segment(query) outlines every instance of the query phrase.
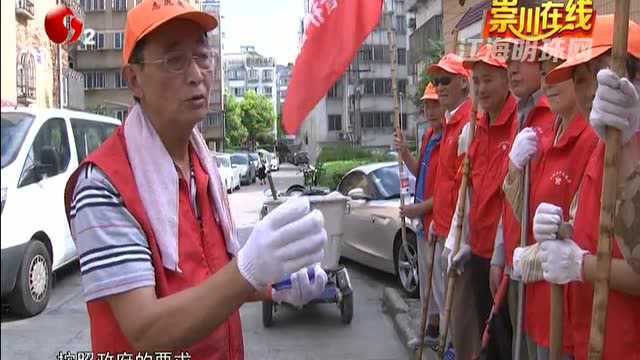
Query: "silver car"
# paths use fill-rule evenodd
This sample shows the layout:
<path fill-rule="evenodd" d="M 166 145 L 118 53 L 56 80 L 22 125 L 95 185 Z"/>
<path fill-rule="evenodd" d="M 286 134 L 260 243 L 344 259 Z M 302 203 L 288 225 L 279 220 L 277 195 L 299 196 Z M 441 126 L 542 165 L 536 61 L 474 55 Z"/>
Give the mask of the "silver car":
<path fill-rule="evenodd" d="M 401 228 L 401 220 L 399 215 L 400 197 L 400 185 L 397 162 L 385 162 L 372 164 L 358 167 L 350 171 L 341 179 L 337 190 L 344 195 L 348 196 L 347 211 L 343 226 L 342 256 L 362 264 L 396 275 L 402 288 L 411 296 L 417 296 L 419 289 L 417 265 L 416 230 L 418 222 L 406 221 L 407 251 L 402 247 Z M 415 179 L 410 173 L 410 189 L 414 189 Z M 409 204 L 413 201 L 412 196 L 407 196 L 404 201 Z"/>

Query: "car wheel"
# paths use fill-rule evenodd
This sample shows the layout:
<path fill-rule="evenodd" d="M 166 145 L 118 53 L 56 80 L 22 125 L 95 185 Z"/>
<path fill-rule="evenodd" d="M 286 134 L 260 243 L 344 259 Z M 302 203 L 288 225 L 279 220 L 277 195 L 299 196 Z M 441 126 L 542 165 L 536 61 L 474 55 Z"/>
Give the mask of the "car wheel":
<path fill-rule="evenodd" d="M 353 291 L 351 293 L 344 295 L 341 301 L 340 306 L 341 320 L 343 324 L 350 324 L 353 318 Z"/>
<path fill-rule="evenodd" d="M 51 259 L 48 251 L 46 247 L 41 241 L 33 240 L 27 246 L 24 257 L 17 276 L 16 285 L 9 301 L 10 307 L 14 313 L 27 316 L 33 316 L 43 311 L 47 306 L 49 299 L 52 280 Z"/>
<path fill-rule="evenodd" d="M 395 267 L 398 281 L 403 290 L 411 297 L 418 297 L 419 291 L 419 282 L 417 258 L 417 247 L 415 234 L 411 232 L 407 232 L 406 237 L 408 252 L 408 255 L 402 244 L 401 236 L 397 236 L 394 247 L 394 251 Z"/>
<path fill-rule="evenodd" d="M 229 186 L 227 182 L 225 182 L 225 188 L 227 189 L 227 193 L 230 194 L 234 191 L 233 190 L 232 187 Z"/>

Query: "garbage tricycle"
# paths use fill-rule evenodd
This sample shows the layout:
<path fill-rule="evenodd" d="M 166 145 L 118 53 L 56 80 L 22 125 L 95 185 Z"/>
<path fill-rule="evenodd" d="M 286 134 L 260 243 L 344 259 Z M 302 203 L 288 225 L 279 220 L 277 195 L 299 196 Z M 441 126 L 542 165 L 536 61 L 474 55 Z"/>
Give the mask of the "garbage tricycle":
<path fill-rule="evenodd" d="M 340 311 L 342 323 L 349 324 L 353 317 L 353 292 L 347 270 L 343 265 L 339 264 L 343 223 L 346 207 L 347 198 L 339 193 L 335 192 L 327 195 L 314 195 L 308 196 L 312 208 L 321 211 L 324 217 L 324 225 L 327 236 L 327 242 L 324 249 L 324 257 L 320 265 L 327 274 L 328 279 L 323 293 L 317 298 L 312 300 L 309 304 L 326 303 L 336 303 Z M 272 327 L 274 315 L 280 305 L 270 301 L 262 301 L 262 320 L 265 327 Z M 285 196 L 280 196 L 276 199 L 265 199 L 260 215 L 261 219 L 279 205 L 291 197 Z"/>

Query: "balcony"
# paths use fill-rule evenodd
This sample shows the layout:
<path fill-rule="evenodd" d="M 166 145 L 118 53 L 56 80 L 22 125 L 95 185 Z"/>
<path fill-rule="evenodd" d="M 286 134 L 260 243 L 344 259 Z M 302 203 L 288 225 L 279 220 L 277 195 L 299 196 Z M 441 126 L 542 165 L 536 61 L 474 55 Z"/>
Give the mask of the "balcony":
<path fill-rule="evenodd" d="M 34 8 L 34 2 L 31 0 L 16 0 L 16 16 L 21 18 L 25 18 L 30 20 L 34 18 L 34 13 L 35 15 Z"/>
<path fill-rule="evenodd" d="M 17 87 L 17 103 L 24 105 L 29 105 L 35 102 L 36 92 L 35 86 L 28 85 L 24 84 L 18 84 Z"/>

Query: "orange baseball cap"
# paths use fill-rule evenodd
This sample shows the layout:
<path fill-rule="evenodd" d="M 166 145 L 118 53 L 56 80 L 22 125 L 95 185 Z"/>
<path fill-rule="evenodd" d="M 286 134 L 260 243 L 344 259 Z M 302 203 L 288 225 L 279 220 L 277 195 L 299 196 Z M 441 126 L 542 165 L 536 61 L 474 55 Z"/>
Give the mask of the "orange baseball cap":
<path fill-rule="evenodd" d="M 184 19 L 192 21 L 202 26 L 203 29 L 208 32 L 216 28 L 218 24 L 217 18 L 205 12 L 197 10 L 190 5 L 186 0 L 144 0 L 128 12 L 126 21 L 125 44 L 123 51 L 123 64 L 127 64 L 136 45 L 142 38 L 170 20 L 177 19 Z"/>
<path fill-rule="evenodd" d="M 566 61 L 557 67 L 546 76 L 545 81 L 551 84 L 565 81 L 571 78 L 573 74 L 573 68 L 581 64 L 586 63 L 600 56 L 610 50 L 613 44 L 614 22 L 614 15 L 597 15 L 594 22 L 591 37 L 591 46 L 587 49 L 573 54 L 569 53 Z M 640 26 L 632 20 L 629 21 L 628 53 L 639 59 L 640 59 Z"/>
<path fill-rule="evenodd" d="M 425 88 L 425 89 L 424 93 L 420 100 L 433 100 L 438 101 L 438 97 L 435 86 L 434 87 L 433 83 L 429 82 Z"/>
<path fill-rule="evenodd" d="M 436 64 L 432 64 L 427 70 L 427 74 L 431 75 L 436 69 L 440 69 L 446 72 L 451 74 L 464 76 L 468 78 L 470 75 L 468 71 L 462 66 L 463 59 L 459 56 L 453 53 L 448 53 L 440 59 L 440 61 Z"/>
<path fill-rule="evenodd" d="M 463 61 L 463 66 L 467 69 L 472 69 L 474 65 L 478 62 L 483 62 L 492 66 L 500 68 L 507 68 L 506 60 L 502 57 L 497 56 L 494 45 L 488 44 L 483 44 L 479 49 L 475 55 L 471 58 Z"/>

